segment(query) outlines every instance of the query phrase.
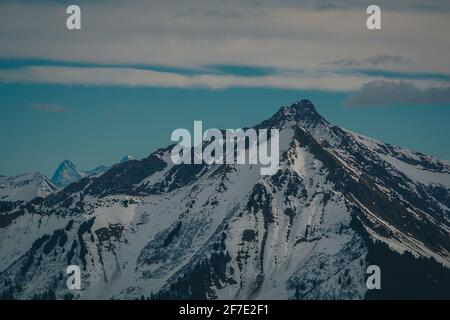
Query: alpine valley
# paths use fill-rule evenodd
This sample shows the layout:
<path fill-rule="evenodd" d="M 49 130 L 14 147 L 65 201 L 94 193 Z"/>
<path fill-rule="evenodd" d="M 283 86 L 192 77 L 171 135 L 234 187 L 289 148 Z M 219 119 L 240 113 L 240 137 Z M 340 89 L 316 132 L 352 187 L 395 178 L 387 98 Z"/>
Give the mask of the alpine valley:
<path fill-rule="evenodd" d="M 302 100 L 290 106 L 283 107 L 271 118 L 253 127 L 257 129 L 280 129 L 280 168 L 274 176 L 261 176 L 259 165 L 173 165 L 170 156 L 173 146 L 158 150 L 142 160 L 131 159 L 117 164 L 100 173 L 82 177 L 58 190 L 45 178 L 45 191 L 32 198 L 16 199 L 11 192 L 0 200 L 0 294 L 3 298 L 26 299 L 335 299 L 450 298 L 450 164 L 426 155 L 386 144 L 332 125 L 318 114 L 310 101 Z M 80 265 L 82 290 L 67 290 L 65 269 L 69 265 Z M 381 290 L 368 290 L 366 286 L 366 268 L 377 264 L 381 270 Z"/>

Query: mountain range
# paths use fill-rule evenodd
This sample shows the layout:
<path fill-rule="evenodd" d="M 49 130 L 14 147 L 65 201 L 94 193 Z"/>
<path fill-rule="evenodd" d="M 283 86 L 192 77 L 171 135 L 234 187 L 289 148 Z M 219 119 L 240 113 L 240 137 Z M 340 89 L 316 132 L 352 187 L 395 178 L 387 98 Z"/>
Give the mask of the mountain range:
<path fill-rule="evenodd" d="M 0 202 L 0 293 L 4 298 L 124 299 L 329 299 L 450 298 L 450 163 L 372 139 L 331 124 L 320 115 L 309 100 L 301 100 L 291 105 L 283 107 L 270 118 L 254 126 L 258 129 L 280 129 L 280 168 L 274 176 L 261 176 L 259 165 L 174 165 L 169 157 L 173 146 L 157 150 L 144 159 L 118 163 L 101 174 L 81 175 L 75 181 L 45 197 L 16 201 L 7 198 Z M 82 290 L 72 291 L 66 288 L 66 267 L 75 264 L 82 269 Z M 377 264 L 381 269 L 382 290 L 369 290 L 366 285 L 366 268 Z"/>
<path fill-rule="evenodd" d="M 58 167 L 54 173 L 51 180 L 54 184 L 59 187 L 64 187 L 74 182 L 79 180 L 84 177 L 94 175 L 100 174 L 108 170 L 110 167 L 102 165 L 90 170 L 84 171 L 79 170 L 70 160 L 64 160 Z M 119 163 L 128 162 L 126 161 L 134 160 L 136 159 L 128 154 L 121 159 Z"/>
<path fill-rule="evenodd" d="M 44 175 L 38 172 L 32 173 L 27 173 L 9 177 L 0 175 L 0 201 L 28 201 L 38 197 L 44 198 L 73 182 L 77 181 L 84 177 L 101 174 L 109 169 L 109 167 L 101 165 L 91 170 L 83 171 L 79 170 L 70 160 L 64 160 L 57 168 L 51 179 L 49 179 Z M 130 155 L 126 155 L 121 159 L 119 163 L 130 161 L 136 159 Z"/>

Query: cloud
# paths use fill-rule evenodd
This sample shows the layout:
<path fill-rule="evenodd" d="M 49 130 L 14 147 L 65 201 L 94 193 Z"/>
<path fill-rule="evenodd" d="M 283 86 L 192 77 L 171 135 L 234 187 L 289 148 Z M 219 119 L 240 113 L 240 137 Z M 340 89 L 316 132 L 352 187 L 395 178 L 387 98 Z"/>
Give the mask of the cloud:
<path fill-rule="evenodd" d="M 333 3 L 329 3 L 323 2 L 325 3 L 319 3 L 312 6 L 312 8 L 321 11 L 338 10 L 342 10 L 346 8 L 349 8 L 344 5 L 340 5 Z"/>
<path fill-rule="evenodd" d="M 378 80 L 364 84 L 358 92 L 349 98 L 346 102 L 346 106 L 382 106 L 394 104 L 450 104 L 450 86 L 434 86 L 421 88 L 413 83 L 401 81 L 394 81 Z"/>
<path fill-rule="evenodd" d="M 377 67 L 383 65 L 398 65 L 411 63 L 409 59 L 400 56 L 386 55 L 376 55 L 363 60 L 349 59 L 345 59 L 337 60 L 325 63 L 331 65 L 345 67 Z"/>
<path fill-rule="evenodd" d="M 195 18 L 202 17 L 212 17 L 222 19 L 233 19 L 237 18 L 239 19 L 249 15 L 254 15 L 261 14 L 256 7 L 250 8 L 219 8 L 215 7 L 217 8 L 213 8 L 205 10 L 198 8 L 190 8 L 183 12 L 180 12 L 175 15 L 175 17 L 190 17 Z"/>
<path fill-rule="evenodd" d="M 159 71 L 128 67 L 98 67 L 58 66 L 30 66 L 20 68 L 0 69 L 0 83 L 33 83 L 59 85 L 106 86 L 151 87 L 174 88 L 205 88 L 215 90 L 244 87 L 253 88 L 271 88 L 307 90 L 312 89 L 334 91 L 355 91 L 361 87 L 361 83 L 376 84 L 390 83 L 382 76 L 374 76 L 361 73 L 339 73 L 320 71 L 299 71 L 295 72 L 274 70 L 270 73 L 254 73 L 250 75 L 243 75 L 226 73 L 208 72 L 188 74 L 174 71 Z M 442 83 L 441 81 L 429 80 L 414 80 L 414 83 L 423 87 L 430 86 L 436 86 Z M 366 91 L 366 84 L 362 91 Z"/>
<path fill-rule="evenodd" d="M 450 7 L 450 3 L 443 1 L 429 1 L 430 5 L 439 6 L 439 10 L 416 11 L 410 10 L 422 2 L 417 0 L 407 0 L 385 1 L 381 3 L 383 29 L 372 33 L 365 26 L 367 14 L 359 1 L 353 0 L 343 1 L 338 5 L 347 8 L 340 11 L 331 1 L 261 0 L 236 1 L 200 0 L 178 1 L 113 1 L 78 1 L 82 11 L 82 30 L 77 32 L 68 31 L 65 26 L 65 4 L 54 1 L 35 3 L 31 1 L 13 2 L 0 2 L 0 58 L 39 59 L 59 61 L 123 65 L 128 64 L 138 64 L 179 67 L 201 67 L 207 65 L 240 65 L 290 70 L 314 70 L 323 66 L 325 61 L 343 61 L 370 64 L 374 66 L 385 64 L 397 71 L 450 73 L 446 52 L 450 52 L 450 44 L 448 40 L 450 13 L 445 8 Z M 394 57 L 407 57 L 412 63 L 398 63 Z M 369 59 L 375 53 L 380 54 L 376 59 Z M 342 66 L 327 65 L 329 68 Z"/>
<path fill-rule="evenodd" d="M 19 59 L 27 68 L 6 68 L 0 71 L 0 82 L 47 83 L 69 85 L 106 85 L 192 88 L 201 87 L 215 89 L 235 87 L 266 87 L 291 89 L 356 90 L 364 83 L 387 78 L 400 79 L 406 74 L 418 80 L 422 74 L 435 74 L 450 75 L 450 66 L 446 53 L 450 51 L 448 36 L 450 32 L 450 3 L 430 1 L 430 10 L 419 11 L 420 0 L 381 1 L 383 30 L 370 32 L 365 26 L 367 14 L 358 0 L 344 0 L 337 6 L 330 1 L 264 0 L 219 1 L 215 0 L 163 1 L 98 1 L 79 0 L 82 13 L 82 31 L 68 31 L 65 26 L 65 2 L 46 1 L 36 4 L 30 1 L 0 2 L 0 60 Z M 207 66 L 230 66 L 225 70 L 212 70 Z M 44 59 L 46 66 L 30 66 Z M 181 70 L 197 70 L 192 74 L 184 74 Z M 371 73 L 364 70 L 379 71 L 381 66 L 383 73 Z M 250 71 L 270 70 L 258 74 Z"/>
<path fill-rule="evenodd" d="M 14 69 L 8 69 L 0 70 L 0 83 L 40 83 L 64 85 L 101 86 L 127 86 L 185 88 L 196 88 L 221 89 L 241 87 L 264 87 L 290 89 L 313 89 L 339 91 L 355 90 L 363 83 L 377 78 L 362 75 L 346 74 L 339 74 L 319 72 L 277 72 L 267 75 L 242 76 L 237 75 L 210 73 L 192 74 L 185 74 L 173 72 L 157 71 L 145 69 L 118 67 L 73 67 L 51 66 L 34 66 Z"/>
<path fill-rule="evenodd" d="M 28 105 L 29 109 L 37 112 L 52 113 L 59 113 L 68 111 L 70 110 L 58 104 L 52 103 L 41 103 L 43 104 L 35 103 L 31 103 L 29 104 Z"/>

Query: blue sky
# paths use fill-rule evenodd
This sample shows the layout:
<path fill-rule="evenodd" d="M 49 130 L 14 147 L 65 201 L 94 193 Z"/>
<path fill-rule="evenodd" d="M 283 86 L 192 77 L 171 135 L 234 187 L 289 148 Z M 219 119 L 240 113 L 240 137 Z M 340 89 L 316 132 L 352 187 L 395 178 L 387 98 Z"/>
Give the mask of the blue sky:
<path fill-rule="evenodd" d="M 317 110 L 331 122 L 384 141 L 438 156 L 450 160 L 450 133 L 448 126 L 450 115 L 450 105 L 402 105 L 360 108 L 343 106 L 348 94 L 334 92 L 244 88 L 219 90 L 104 87 L 10 84 L 0 86 L 2 105 L 0 109 L 0 147 L 2 151 L 0 159 L 1 174 L 14 175 L 22 172 L 39 171 L 50 176 L 59 163 L 68 157 L 82 169 L 89 169 L 101 164 L 110 165 L 120 160 L 123 155 L 128 154 L 141 158 L 158 148 L 170 144 L 170 133 L 176 128 L 192 128 L 193 120 L 203 120 L 205 128 L 237 128 L 254 124 L 269 117 L 283 105 L 304 97 L 310 98 L 316 105 Z M 44 105 L 50 101 L 65 109 L 60 111 L 48 111 L 34 110 L 29 104 Z"/>
<path fill-rule="evenodd" d="M 228 2 L 192 0 L 176 3 L 171 1 L 131 1 L 125 6 L 119 1 L 79 1 L 82 12 L 82 31 L 74 32 L 65 29 L 65 3 L 52 1 L 7 1 L 0 3 L 0 146 L 0 174 L 7 175 L 38 171 L 50 176 L 62 160 L 70 159 L 85 171 L 99 165 L 112 165 L 127 153 L 142 159 L 157 148 L 170 144 L 170 132 L 179 127 L 191 128 L 194 120 L 203 120 L 204 127 L 235 128 L 255 124 L 269 117 L 281 107 L 302 98 L 310 98 L 320 113 L 331 122 L 374 138 L 450 160 L 450 86 L 450 41 L 450 4 L 431 0 L 426 8 L 415 0 L 381 1 L 383 30 L 371 32 L 365 29 L 365 4 L 360 1 L 342 1 L 338 7 L 325 1 L 246 1 Z"/>

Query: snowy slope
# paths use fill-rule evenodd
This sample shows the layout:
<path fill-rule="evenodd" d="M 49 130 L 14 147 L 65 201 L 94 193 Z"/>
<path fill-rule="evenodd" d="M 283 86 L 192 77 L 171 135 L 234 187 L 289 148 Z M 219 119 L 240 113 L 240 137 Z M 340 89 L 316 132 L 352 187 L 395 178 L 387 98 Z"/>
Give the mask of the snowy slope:
<path fill-rule="evenodd" d="M 0 201 L 28 201 L 36 197 L 45 197 L 54 192 L 58 189 L 48 178 L 41 174 L 37 173 L 29 173 L 27 174 L 23 174 L 11 177 L 0 176 Z"/>
<path fill-rule="evenodd" d="M 0 205 L 0 290 L 17 298 L 43 297 L 50 292 L 56 296 L 84 299 L 186 298 L 211 299 L 362 299 L 368 296 L 365 280 L 367 266 L 373 263 L 382 264 L 384 271 L 403 262 L 412 269 L 417 265 L 423 274 L 427 274 L 432 287 L 443 286 L 450 266 L 450 191 L 448 184 L 449 164 L 430 157 L 388 145 L 331 125 L 317 113 L 311 102 L 303 100 L 282 109 L 272 117 L 254 128 L 280 128 L 280 169 L 274 176 L 261 176 L 259 165 L 173 165 L 170 160 L 171 147 L 158 150 L 145 159 L 119 163 L 100 175 L 85 177 L 44 199 L 36 199 L 25 204 Z M 65 288 L 64 271 L 68 264 L 81 265 L 83 291 L 70 292 Z"/>

